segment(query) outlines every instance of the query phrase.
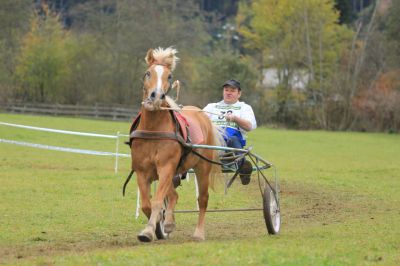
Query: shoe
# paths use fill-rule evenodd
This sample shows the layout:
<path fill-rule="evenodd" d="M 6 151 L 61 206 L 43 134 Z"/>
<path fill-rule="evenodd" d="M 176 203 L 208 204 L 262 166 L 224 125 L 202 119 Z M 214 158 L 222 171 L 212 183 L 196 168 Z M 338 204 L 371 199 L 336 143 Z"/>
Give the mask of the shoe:
<path fill-rule="evenodd" d="M 188 172 L 184 172 L 184 173 L 180 175 L 181 179 L 182 180 L 186 179 L 187 173 Z"/>
<path fill-rule="evenodd" d="M 188 172 L 186 172 L 182 174 L 178 174 L 174 176 L 172 180 L 173 182 L 174 188 L 176 188 L 181 185 L 181 180 L 186 179 L 187 173 Z"/>
<path fill-rule="evenodd" d="M 250 178 L 252 173 L 253 167 L 250 161 L 245 160 L 242 164 L 240 168 L 239 169 L 239 174 L 241 181 L 242 184 L 245 185 L 249 184 L 250 182 Z"/>
<path fill-rule="evenodd" d="M 175 188 L 176 188 L 181 185 L 181 176 L 182 175 L 178 174 L 174 176 L 172 180 L 174 187 Z"/>

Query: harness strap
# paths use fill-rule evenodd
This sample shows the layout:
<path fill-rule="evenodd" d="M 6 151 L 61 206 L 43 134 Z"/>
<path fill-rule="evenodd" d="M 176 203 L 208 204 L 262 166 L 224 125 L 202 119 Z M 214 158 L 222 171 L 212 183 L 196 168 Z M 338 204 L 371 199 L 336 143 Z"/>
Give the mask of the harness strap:
<path fill-rule="evenodd" d="M 189 151 L 184 155 L 190 154 L 189 153 L 191 152 L 208 162 L 220 165 L 227 165 L 210 159 L 209 159 L 199 153 L 193 149 L 192 145 L 189 144 L 185 142 L 183 138 L 178 134 L 170 132 L 158 131 L 154 131 L 136 130 L 131 133 L 130 138 L 134 139 L 135 138 L 144 139 L 169 140 L 173 140 L 177 141 L 182 145 L 184 149 Z"/>
<path fill-rule="evenodd" d="M 194 149 L 190 142 L 189 129 L 187 128 L 188 139 L 189 143 L 186 142 L 179 132 L 179 123 L 173 112 L 170 112 L 171 115 L 175 124 L 175 132 L 161 131 L 156 131 L 136 130 L 137 127 L 140 121 L 140 117 L 137 118 L 131 128 L 131 132 L 129 142 L 126 144 L 132 145 L 133 138 L 139 139 L 162 140 L 172 140 L 176 141 L 181 145 L 183 149 L 183 153 L 177 166 L 177 170 L 181 166 L 187 157 L 191 152 L 207 162 L 220 165 L 229 165 L 233 163 L 223 163 L 209 159 L 198 152 L 194 150 Z M 134 171 L 132 170 L 125 182 L 123 188 L 123 194 L 124 196 L 126 187 L 129 182 Z"/>
<path fill-rule="evenodd" d="M 180 143 L 185 143 L 184 139 L 178 134 L 172 132 L 160 131 L 152 131 L 140 130 L 136 130 L 131 133 L 130 138 L 133 139 L 137 138 L 140 139 L 145 139 L 164 140 L 174 140 L 179 142 Z"/>
<path fill-rule="evenodd" d="M 192 147 L 190 145 L 191 139 L 190 141 L 189 131 L 186 124 L 187 139 L 186 141 L 180 133 L 180 124 L 175 116 L 174 111 L 170 111 L 171 116 L 175 125 L 175 132 L 161 131 L 156 131 L 136 130 L 137 127 L 140 121 L 140 116 L 135 119 L 135 123 L 131 127 L 131 131 L 129 140 L 129 144 L 131 147 L 133 139 L 137 138 L 140 139 L 164 140 L 172 140 L 176 141 L 181 144 L 182 148 L 183 148 L 182 155 L 178 164 L 177 169 L 183 164 L 188 155 L 192 151 Z M 189 143 L 185 142 L 188 141 Z"/>

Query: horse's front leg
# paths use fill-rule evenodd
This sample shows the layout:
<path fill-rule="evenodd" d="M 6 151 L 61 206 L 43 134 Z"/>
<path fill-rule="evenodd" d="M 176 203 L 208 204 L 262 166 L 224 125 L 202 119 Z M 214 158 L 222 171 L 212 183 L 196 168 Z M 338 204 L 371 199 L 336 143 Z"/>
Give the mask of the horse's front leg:
<path fill-rule="evenodd" d="M 138 235 L 138 239 L 143 242 L 150 242 L 155 239 L 155 231 L 157 222 L 161 219 L 161 212 L 164 200 L 167 195 L 172 184 L 172 177 L 176 169 L 173 164 L 170 164 L 159 168 L 158 172 L 159 180 L 159 184 L 155 195 L 151 201 L 151 213 L 150 218 L 144 230 Z"/>
<path fill-rule="evenodd" d="M 137 181 L 140 192 L 141 202 L 141 209 L 148 219 L 150 219 L 151 215 L 151 204 L 150 197 L 151 197 L 150 193 L 151 187 L 150 178 L 147 178 L 148 174 L 141 172 L 137 172 Z M 155 233 L 154 230 L 148 230 L 144 229 L 138 236 L 139 240 L 143 242 L 148 242 L 152 241 L 155 237 Z"/>
<path fill-rule="evenodd" d="M 146 216 L 149 219 L 151 215 L 151 211 L 150 192 L 150 180 L 145 173 L 138 172 L 137 175 L 137 181 L 140 192 L 141 202 L 141 208 L 143 212 Z"/>

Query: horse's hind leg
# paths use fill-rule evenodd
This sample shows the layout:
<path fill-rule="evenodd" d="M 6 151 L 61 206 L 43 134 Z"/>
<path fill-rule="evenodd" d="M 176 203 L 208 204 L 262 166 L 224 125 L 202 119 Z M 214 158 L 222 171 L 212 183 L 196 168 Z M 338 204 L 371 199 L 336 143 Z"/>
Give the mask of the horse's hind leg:
<path fill-rule="evenodd" d="M 174 231 L 176 226 L 175 224 L 174 213 L 174 209 L 178 199 L 178 194 L 173 186 L 174 185 L 171 185 L 167 196 L 168 198 L 168 204 L 165 217 L 164 229 L 166 233 L 170 233 Z"/>
<path fill-rule="evenodd" d="M 211 168 L 209 164 L 200 163 L 200 165 L 196 168 L 195 172 L 199 190 L 199 196 L 198 200 L 199 206 L 199 212 L 198 223 L 195 230 L 193 237 L 196 240 L 205 240 L 205 215 L 208 204 L 208 200 L 209 196 L 208 192 L 209 182 L 209 176 Z"/>

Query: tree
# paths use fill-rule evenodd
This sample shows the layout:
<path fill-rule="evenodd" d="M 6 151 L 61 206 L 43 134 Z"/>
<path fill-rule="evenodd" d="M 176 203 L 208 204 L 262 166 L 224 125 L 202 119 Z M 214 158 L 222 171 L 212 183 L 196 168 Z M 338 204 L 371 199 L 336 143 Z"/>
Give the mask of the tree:
<path fill-rule="evenodd" d="M 391 2 L 390 7 L 386 16 L 384 19 L 384 33 L 386 40 L 388 54 L 389 64 L 394 67 L 400 67 L 400 15 L 399 17 L 400 11 L 400 1 L 395 1 L 395 0 Z"/>
<path fill-rule="evenodd" d="M 353 71 L 359 76 L 354 83 L 356 86 L 355 95 L 351 102 L 351 107 L 355 121 L 352 129 L 388 131 L 398 131 L 400 127 L 399 123 L 400 119 L 399 114 L 400 99 L 399 66 L 400 53 L 399 44 L 400 40 L 398 36 L 400 27 L 399 26 L 398 12 L 400 11 L 400 1 L 395 1 L 377 1 L 375 5 L 370 8 L 368 14 L 363 15 L 369 20 L 367 26 L 362 33 L 362 38 L 359 38 L 360 48 L 358 48 L 359 52 L 359 56 L 352 56 L 357 59 L 354 69 L 359 71 Z"/>
<path fill-rule="evenodd" d="M 38 12 L 33 15 L 31 22 L 31 30 L 24 36 L 21 52 L 17 59 L 16 74 L 16 79 L 17 83 L 20 87 L 17 93 L 17 97 L 27 101 L 49 102 L 54 101 L 60 101 L 62 98 L 62 93 L 65 88 L 64 85 L 69 75 L 68 52 L 67 46 L 70 41 L 70 36 L 68 32 L 64 31 L 60 23 L 58 15 L 53 13 L 44 4 L 42 13 Z"/>
<path fill-rule="evenodd" d="M 252 58 L 236 55 L 228 51 L 224 51 L 216 50 L 210 57 L 204 57 L 196 63 L 201 66 L 195 76 L 194 87 L 191 89 L 197 93 L 189 100 L 191 100 L 201 107 L 205 106 L 211 99 L 220 99 L 222 96 L 222 92 L 221 87 L 224 81 L 231 79 L 239 80 L 243 89 L 244 93 L 241 99 L 242 100 L 252 103 L 258 103 L 258 98 L 257 91 L 255 90 L 258 79 L 257 78 L 257 70 L 252 65 Z"/>
<path fill-rule="evenodd" d="M 256 0 L 249 5 L 244 2 L 241 3 L 238 19 L 239 31 L 244 38 L 244 45 L 247 49 L 258 50 L 261 57 L 261 64 L 263 68 L 274 68 L 278 71 L 279 82 L 275 95 L 278 106 L 276 116 L 277 122 L 286 123 L 290 120 L 289 102 L 292 97 L 292 81 L 300 71 L 307 74 L 308 79 L 308 86 L 304 92 L 306 95 L 305 100 L 309 101 L 315 106 L 320 106 L 329 95 L 328 91 L 330 86 L 327 81 L 334 72 L 347 41 L 351 36 L 351 32 L 344 26 L 338 24 L 339 13 L 334 9 L 334 1 L 306 0 L 298 1 L 282 0 L 278 1 L 270 0 Z M 326 127 L 326 120 L 322 111 L 318 117 L 321 126 Z"/>
<path fill-rule="evenodd" d="M 87 1 L 83 4 L 75 6 L 71 11 L 72 29 L 76 33 L 94 38 L 95 52 L 87 61 L 91 63 L 92 69 L 85 65 L 85 69 L 89 72 L 84 76 L 80 76 L 80 84 L 85 84 L 91 95 L 91 101 L 120 103 L 125 104 L 139 103 L 142 97 L 141 80 L 145 66 L 143 58 L 149 48 L 175 46 L 179 52 L 178 56 L 182 59 L 175 74 L 187 84 L 191 83 L 191 76 L 196 66 L 191 64 L 192 58 L 201 55 L 206 49 L 206 44 L 210 40 L 205 28 L 203 19 L 198 7 L 194 1 L 187 1 L 177 0 L 171 1 L 119 0 L 104 0 L 100 1 Z"/>
<path fill-rule="evenodd" d="M 355 11 L 353 8 L 351 1 L 347 0 L 335 0 L 335 8 L 339 10 L 340 14 L 340 23 L 344 24 L 348 24 L 352 22 L 355 18 L 356 19 Z"/>
<path fill-rule="evenodd" d="M 15 58 L 20 48 L 19 39 L 25 32 L 29 30 L 29 19 L 32 6 L 32 0 L 3 0 L 0 4 L 0 102 L 5 101 L 12 94 L 13 82 L 12 78 L 15 70 Z"/>

